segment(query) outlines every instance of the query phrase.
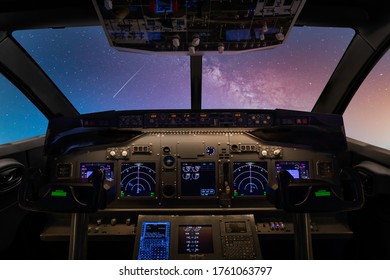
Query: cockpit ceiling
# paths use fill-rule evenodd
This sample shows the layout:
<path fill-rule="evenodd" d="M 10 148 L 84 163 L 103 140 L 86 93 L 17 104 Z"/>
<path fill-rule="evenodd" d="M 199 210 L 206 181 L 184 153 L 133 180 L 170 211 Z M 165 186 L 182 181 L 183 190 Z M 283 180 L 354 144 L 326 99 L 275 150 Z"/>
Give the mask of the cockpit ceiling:
<path fill-rule="evenodd" d="M 156 0 L 152 1 L 146 0 L 129 1 L 93 0 L 94 4 L 101 23 L 104 28 L 110 44 L 117 49 L 143 53 L 148 52 L 163 54 L 182 54 L 197 55 L 245 52 L 275 47 L 283 43 L 296 20 L 306 0 L 275 0 L 245 1 L 211 0 L 202 1 L 198 0 L 185 1 L 171 0 Z"/>

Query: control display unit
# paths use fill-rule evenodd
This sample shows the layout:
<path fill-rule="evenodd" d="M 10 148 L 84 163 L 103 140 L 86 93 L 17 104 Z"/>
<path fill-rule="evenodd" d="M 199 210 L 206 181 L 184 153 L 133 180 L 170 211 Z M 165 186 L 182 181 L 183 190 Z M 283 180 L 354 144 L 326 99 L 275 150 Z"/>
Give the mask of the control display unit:
<path fill-rule="evenodd" d="M 83 179 L 88 179 L 95 170 L 101 170 L 104 172 L 105 176 L 105 180 L 109 181 L 113 181 L 114 179 L 114 164 L 109 162 L 82 162 L 80 165 L 80 178 Z"/>
<path fill-rule="evenodd" d="M 142 225 L 138 255 L 138 260 L 165 260 L 169 259 L 170 245 L 170 222 L 144 222 Z"/>
<path fill-rule="evenodd" d="M 211 197 L 216 196 L 216 164 L 213 162 L 181 162 L 180 167 L 180 196 L 185 197 Z"/>
<path fill-rule="evenodd" d="M 151 162 L 125 162 L 121 164 L 121 170 L 120 193 L 120 197 L 152 197 L 152 198 L 156 196 L 156 164 Z"/>
<path fill-rule="evenodd" d="M 233 162 L 233 193 L 234 197 L 245 197 L 260 196 L 264 196 L 265 190 L 268 183 L 268 179 L 267 162 Z"/>
<path fill-rule="evenodd" d="M 310 175 L 309 162 L 307 161 L 281 161 L 275 163 L 276 171 L 278 172 L 282 170 L 288 171 L 295 179 L 310 179 Z"/>

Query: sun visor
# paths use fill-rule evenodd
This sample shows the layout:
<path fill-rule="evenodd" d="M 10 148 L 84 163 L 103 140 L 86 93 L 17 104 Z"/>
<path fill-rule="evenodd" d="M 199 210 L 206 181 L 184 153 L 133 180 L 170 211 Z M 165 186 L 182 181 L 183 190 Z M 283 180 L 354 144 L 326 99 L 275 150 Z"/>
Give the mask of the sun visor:
<path fill-rule="evenodd" d="M 273 48 L 284 43 L 304 4 L 305 0 L 244 0 L 237 1 L 227 0 L 135 0 L 131 1 L 121 0 L 93 0 L 100 21 L 104 29 L 111 46 L 119 50 L 141 53 L 185 55 L 230 54 Z"/>

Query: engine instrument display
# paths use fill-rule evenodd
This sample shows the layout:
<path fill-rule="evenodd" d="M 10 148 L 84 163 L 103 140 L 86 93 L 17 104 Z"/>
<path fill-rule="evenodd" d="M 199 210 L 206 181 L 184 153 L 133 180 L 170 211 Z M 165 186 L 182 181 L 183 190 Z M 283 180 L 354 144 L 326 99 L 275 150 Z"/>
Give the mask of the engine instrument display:
<path fill-rule="evenodd" d="M 104 172 L 105 176 L 105 180 L 109 181 L 113 181 L 114 179 L 114 165 L 115 164 L 106 162 L 107 163 L 97 162 L 91 162 L 85 163 L 87 162 L 82 162 L 80 165 L 80 178 L 85 179 L 87 179 L 92 175 L 93 171 L 97 170 L 101 170 Z"/>
<path fill-rule="evenodd" d="M 178 239 L 178 248 L 179 254 L 205 254 L 214 252 L 213 247 L 213 234 L 211 225 L 187 225 L 183 226 L 179 226 Z"/>
<path fill-rule="evenodd" d="M 287 171 L 296 179 L 310 179 L 309 162 L 307 161 L 284 161 L 282 162 L 276 162 L 275 167 L 276 165 L 276 171 L 278 172 L 282 170 L 286 170 Z"/>
<path fill-rule="evenodd" d="M 264 196 L 265 191 L 266 187 L 268 183 L 268 179 L 267 162 L 233 162 L 233 193 L 234 197 Z"/>
<path fill-rule="evenodd" d="M 181 162 L 180 168 L 180 195 L 186 197 L 205 197 L 216 196 L 216 166 L 214 162 Z"/>
<path fill-rule="evenodd" d="M 120 193 L 120 197 L 156 197 L 156 163 L 147 162 L 127 162 L 121 164 L 121 170 Z"/>

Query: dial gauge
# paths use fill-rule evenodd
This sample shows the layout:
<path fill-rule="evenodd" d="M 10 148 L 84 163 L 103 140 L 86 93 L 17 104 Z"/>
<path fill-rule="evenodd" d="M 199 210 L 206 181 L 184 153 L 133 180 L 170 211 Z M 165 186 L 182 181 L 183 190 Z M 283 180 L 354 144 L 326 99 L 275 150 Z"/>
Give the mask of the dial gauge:
<path fill-rule="evenodd" d="M 216 151 L 216 149 L 212 146 L 208 146 L 206 149 L 206 154 L 210 155 L 214 155 Z"/>

